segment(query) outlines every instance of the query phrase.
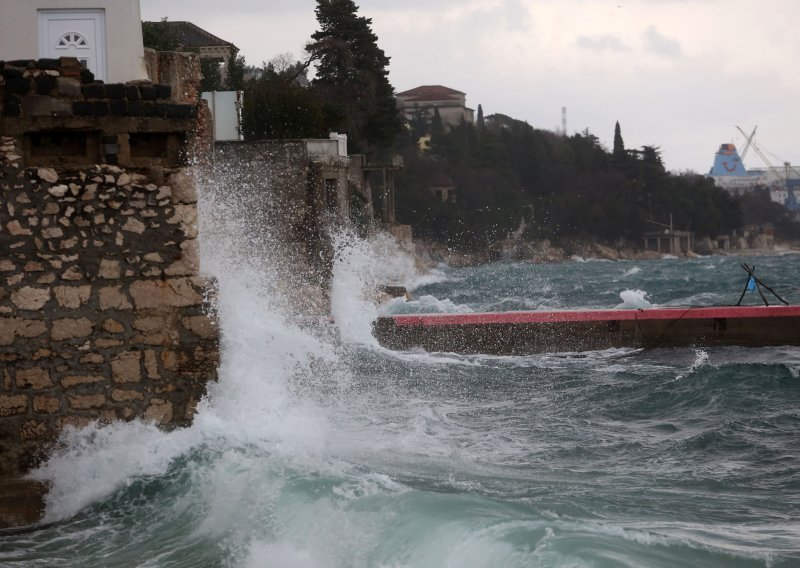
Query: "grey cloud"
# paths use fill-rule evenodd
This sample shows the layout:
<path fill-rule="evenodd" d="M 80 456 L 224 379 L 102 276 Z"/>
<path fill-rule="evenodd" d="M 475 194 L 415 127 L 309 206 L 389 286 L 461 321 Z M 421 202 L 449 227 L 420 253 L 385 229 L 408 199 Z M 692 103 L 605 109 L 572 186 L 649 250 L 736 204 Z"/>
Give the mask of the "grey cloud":
<path fill-rule="evenodd" d="M 529 23 L 529 13 L 527 9 L 522 3 L 517 0 L 508 0 L 505 4 L 504 8 L 505 10 L 506 26 L 508 30 L 515 31 L 525 30 Z"/>
<path fill-rule="evenodd" d="M 595 51 L 626 51 L 630 48 L 617 37 L 611 34 L 594 36 L 579 36 L 575 43 L 579 47 Z"/>
<path fill-rule="evenodd" d="M 650 26 L 644 33 L 644 46 L 646 50 L 652 53 L 668 57 L 676 58 L 682 56 L 682 50 L 681 46 L 678 42 L 667 37 L 661 34 L 654 26 Z"/>

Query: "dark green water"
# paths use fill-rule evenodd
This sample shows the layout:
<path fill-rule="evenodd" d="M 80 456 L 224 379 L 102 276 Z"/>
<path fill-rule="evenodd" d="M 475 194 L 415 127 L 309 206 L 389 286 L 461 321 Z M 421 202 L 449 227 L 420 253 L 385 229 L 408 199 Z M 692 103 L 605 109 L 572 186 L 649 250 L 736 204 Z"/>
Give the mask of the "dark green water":
<path fill-rule="evenodd" d="M 370 343 L 343 343 L 295 325 L 242 284 L 244 278 L 221 279 L 223 328 L 226 338 L 221 379 L 192 429 L 165 434 L 140 423 L 71 434 L 66 449 L 36 475 L 54 482 L 45 525 L 0 533 L 0 566 L 490 567 L 800 566 L 800 350 L 791 347 L 615 351 L 511 357 L 386 352 Z M 649 302 L 660 305 L 735 304 L 746 279 L 735 258 L 571 263 L 556 265 L 509 264 L 441 271 L 440 281 L 415 290 L 415 302 L 390 306 L 392 311 L 534 309 L 560 307 L 615 307 L 626 290 L 643 290 Z M 800 303 L 800 256 L 745 259 L 758 267 L 757 273 L 791 303 Z M 629 302 L 642 302 L 642 293 L 629 293 Z M 355 304 L 339 307 L 339 313 L 359 310 Z"/>

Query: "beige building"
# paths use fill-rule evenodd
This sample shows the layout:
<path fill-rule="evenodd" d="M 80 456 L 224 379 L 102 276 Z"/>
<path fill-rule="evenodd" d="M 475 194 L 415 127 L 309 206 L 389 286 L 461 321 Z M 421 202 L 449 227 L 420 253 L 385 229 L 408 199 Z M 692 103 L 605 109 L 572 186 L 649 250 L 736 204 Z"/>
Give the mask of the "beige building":
<path fill-rule="evenodd" d="M 431 118 L 437 108 L 444 125 L 455 126 L 462 120 L 474 125 L 474 110 L 467 107 L 465 101 L 467 94 L 441 85 L 426 85 L 396 94 L 397 105 L 407 120 L 411 120 L 418 112 L 426 112 Z"/>
<path fill-rule="evenodd" d="M 143 22 L 144 29 L 152 32 L 163 37 L 167 37 L 175 43 L 178 51 L 196 51 L 201 59 L 210 59 L 225 62 L 234 53 L 238 51 L 235 45 L 218 37 L 188 21 L 159 21 L 157 22 Z"/>
<path fill-rule="evenodd" d="M 144 57 L 139 0 L 1 0 L 0 5 L 0 59 L 8 61 L 15 60 L 68 57 L 75 57 L 99 79 L 108 82 L 120 82 L 147 78 Z"/>

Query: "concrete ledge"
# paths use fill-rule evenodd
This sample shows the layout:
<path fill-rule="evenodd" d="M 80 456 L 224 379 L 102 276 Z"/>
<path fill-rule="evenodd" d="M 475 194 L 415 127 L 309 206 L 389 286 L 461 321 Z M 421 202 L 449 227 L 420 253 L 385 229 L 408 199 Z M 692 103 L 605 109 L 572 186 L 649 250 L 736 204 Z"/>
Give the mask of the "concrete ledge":
<path fill-rule="evenodd" d="M 549 352 L 567 352 L 629 347 L 644 348 L 691 346 L 739 346 L 800 345 L 800 306 L 734 307 L 660 308 L 621 310 L 573 310 L 493 313 L 395 315 L 378 318 L 373 326 L 373 334 L 384 347 L 403 350 L 418 347 L 429 351 L 515 355 Z"/>

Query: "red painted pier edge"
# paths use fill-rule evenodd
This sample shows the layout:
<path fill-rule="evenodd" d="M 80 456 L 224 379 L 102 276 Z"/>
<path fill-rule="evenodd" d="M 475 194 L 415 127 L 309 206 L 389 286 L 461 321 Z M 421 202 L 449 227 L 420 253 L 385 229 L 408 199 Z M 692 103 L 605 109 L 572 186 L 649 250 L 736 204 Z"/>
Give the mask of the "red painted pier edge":
<path fill-rule="evenodd" d="M 503 324 L 578 322 L 627 321 L 740 318 L 800 317 L 800 306 L 723 306 L 715 307 L 647 308 L 648 309 L 577 310 L 498 312 L 446 314 L 421 314 L 384 316 L 393 319 L 397 327 L 410 326 L 435 326 L 458 325 Z"/>
<path fill-rule="evenodd" d="M 445 314 L 409 314 L 380 317 L 373 323 L 373 331 L 380 344 L 388 348 L 401 350 L 421 348 L 429 351 L 518 355 L 547 352 L 570 352 L 632 347 L 637 348 L 728 346 L 758 347 L 776 345 L 800 345 L 800 306 L 726 306 L 722 307 L 678 307 L 638 309 L 533 311 Z"/>

